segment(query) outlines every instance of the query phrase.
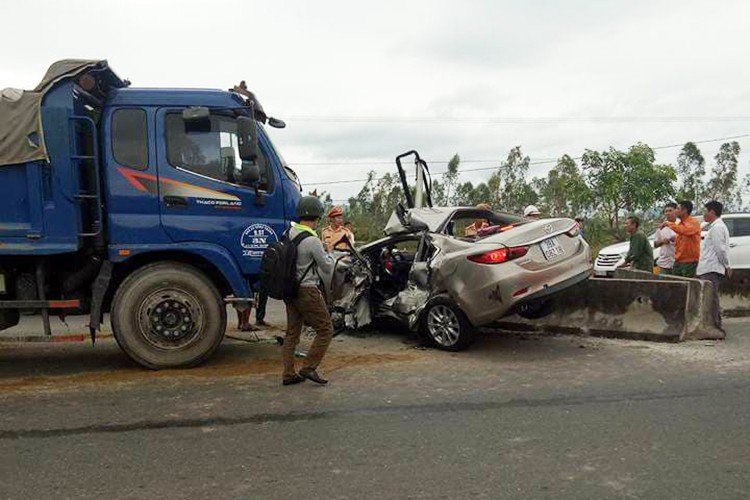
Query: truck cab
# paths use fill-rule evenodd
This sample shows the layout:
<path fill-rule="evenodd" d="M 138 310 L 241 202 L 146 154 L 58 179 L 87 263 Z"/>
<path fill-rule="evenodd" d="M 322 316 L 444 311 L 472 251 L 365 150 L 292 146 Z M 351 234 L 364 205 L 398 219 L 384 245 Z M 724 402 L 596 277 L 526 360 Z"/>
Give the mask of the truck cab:
<path fill-rule="evenodd" d="M 50 333 L 48 311 L 90 313 L 92 337 L 99 328 L 103 311 L 110 311 L 115 338 L 128 355 L 145 366 L 156 368 L 193 365 L 206 359 L 219 344 L 226 328 L 226 301 L 243 308 L 251 303 L 264 249 L 283 234 L 294 212 L 302 187 L 273 144 L 265 125 L 284 126 L 280 120 L 268 118 L 254 95 L 242 90 L 135 88 L 117 76 L 105 61 L 66 60 L 54 64 L 36 90 L 21 93 L 4 91 L 0 100 L 0 131 L 12 130 L 0 143 L 0 328 L 17 324 L 19 310 L 39 310 L 46 332 Z"/>

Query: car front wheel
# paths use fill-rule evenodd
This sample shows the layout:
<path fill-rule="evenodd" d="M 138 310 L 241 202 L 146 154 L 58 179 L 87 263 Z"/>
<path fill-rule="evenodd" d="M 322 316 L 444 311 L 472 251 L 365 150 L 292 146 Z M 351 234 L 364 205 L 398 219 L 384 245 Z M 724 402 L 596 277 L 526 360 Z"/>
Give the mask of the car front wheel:
<path fill-rule="evenodd" d="M 420 331 L 428 341 L 437 348 L 449 351 L 459 351 L 468 347 L 475 339 L 476 331 L 459 307 L 447 298 L 440 297 L 433 300 L 423 312 Z"/>

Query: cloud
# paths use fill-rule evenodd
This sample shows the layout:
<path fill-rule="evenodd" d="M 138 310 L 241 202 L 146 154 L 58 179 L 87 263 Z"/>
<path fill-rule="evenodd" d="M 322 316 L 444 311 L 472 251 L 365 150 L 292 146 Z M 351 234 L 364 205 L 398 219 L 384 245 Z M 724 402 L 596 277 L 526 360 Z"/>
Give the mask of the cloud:
<path fill-rule="evenodd" d="M 52 61 L 66 57 L 107 58 L 118 73 L 138 86 L 227 88 L 245 78 L 271 114 L 287 119 L 289 128 L 271 133 L 290 163 L 348 163 L 341 165 L 299 166 L 303 183 L 358 177 L 372 167 L 382 172 L 394 171 L 389 162 L 399 153 L 416 147 L 426 158 L 446 160 L 457 151 L 464 159 L 502 159 L 515 144 L 534 159 L 580 154 L 586 149 L 625 148 L 639 140 L 654 146 L 750 132 L 750 122 L 707 121 L 656 123 L 645 118 L 656 116 L 750 116 L 750 67 L 743 63 L 750 36 L 745 24 L 750 15 L 750 4 L 740 0 L 710 2 L 661 0 L 481 1 L 416 0 L 408 2 L 387 0 L 366 6 L 345 0 L 270 2 L 225 0 L 172 2 L 136 0 L 126 3 L 73 0 L 61 3 L 49 0 L 34 4 L 46 15 L 35 20 L 35 36 L 30 38 L 24 23 L 6 23 L 0 34 L 0 43 L 4 48 L 0 86 L 34 87 Z M 514 123 L 420 122 L 395 121 L 380 123 L 305 121 L 298 118 L 312 116 L 399 117 L 538 117 L 628 116 L 645 119 L 621 123 L 578 121 L 522 121 Z M 20 18 L 29 7 L 12 3 L 2 8 L 6 19 Z M 336 198 L 356 193 L 357 185 L 345 184 L 329 187 Z M 659 152 L 659 161 L 674 162 L 676 149 Z M 701 146 L 707 158 L 714 156 L 718 143 Z M 743 150 L 740 167 L 747 172 L 749 154 Z M 476 182 L 488 174 L 476 172 L 464 176 Z M 547 166 L 532 167 L 532 175 L 544 175 Z M 103 22 L 88 21 L 93 10 Z M 357 167 L 350 162 L 376 162 Z M 750 150 L 750 140 L 740 143 Z"/>

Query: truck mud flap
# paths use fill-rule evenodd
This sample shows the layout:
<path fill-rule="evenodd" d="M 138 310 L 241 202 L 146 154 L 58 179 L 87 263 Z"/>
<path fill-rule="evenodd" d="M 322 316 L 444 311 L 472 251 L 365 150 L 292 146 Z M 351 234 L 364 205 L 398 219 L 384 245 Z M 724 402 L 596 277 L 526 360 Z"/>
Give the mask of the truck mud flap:
<path fill-rule="evenodd" d="M 92 300 L 91 304 L 89 328 L 92 344 L 96 342 L 96 332 L 101 328 L 102 312 L 104 298 L 109 287 L 112 275 L 113 265 L 111 261 L 105 260 L 102 264 L 96 279 L 92 287 Z"/>

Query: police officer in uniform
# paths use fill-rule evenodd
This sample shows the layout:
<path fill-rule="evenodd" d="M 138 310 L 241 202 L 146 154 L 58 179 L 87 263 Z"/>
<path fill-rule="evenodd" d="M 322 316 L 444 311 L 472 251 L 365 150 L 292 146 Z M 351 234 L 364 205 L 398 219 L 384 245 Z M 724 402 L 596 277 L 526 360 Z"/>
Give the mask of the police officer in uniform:
<path fill-rule="evenodd" d="M 327 215 L 330 224 L 322 230 L 322 241 L 327 252 L 331 252 L 335 250 L 339 250 L 344 251 L 349 249 L 349 245 L 345 242 L 347 238 L 352 247 L 354 246 L 354 237 L 352 232 L 343 225 L 343 209 L 339 206 L 334 206 L 329 211 Z"/>

